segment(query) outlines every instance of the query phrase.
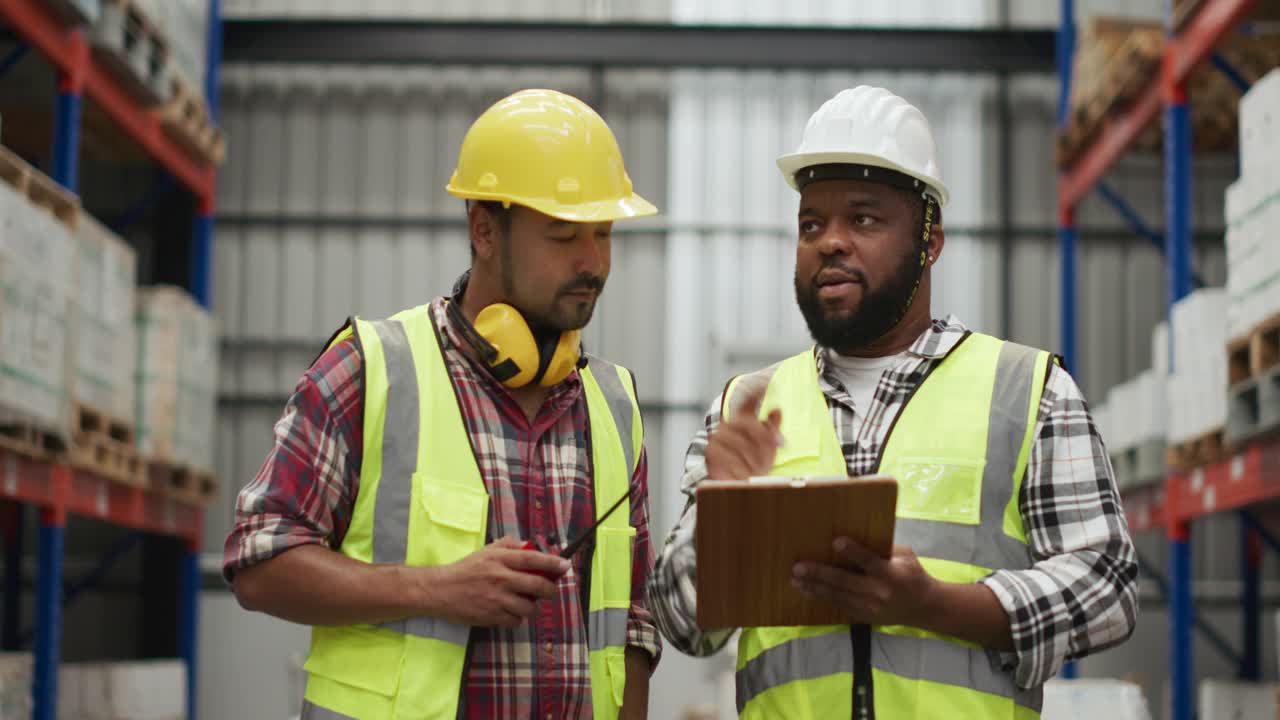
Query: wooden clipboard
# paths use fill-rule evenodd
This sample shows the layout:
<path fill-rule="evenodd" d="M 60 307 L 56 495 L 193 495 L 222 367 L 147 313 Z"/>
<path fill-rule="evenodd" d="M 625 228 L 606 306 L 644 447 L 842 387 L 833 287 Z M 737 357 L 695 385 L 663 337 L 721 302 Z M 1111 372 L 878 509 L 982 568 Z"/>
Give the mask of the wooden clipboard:
<path fill-rule="evenodd" d="M 898 483 L 885 475 L 860 478 L 773 478 L 749 481 L 705 481 L 697 487 L 695 544 L 697 556 L 697 622 L 704 629 L 777 626 L 844 624 L 842 613 L 831 604 L 805 596 L 791 585 L 794 564 L 800 560 L 837 564 L 832 542 L 836 537 L 847 537 L 887 558 L 892 549 Z"/>

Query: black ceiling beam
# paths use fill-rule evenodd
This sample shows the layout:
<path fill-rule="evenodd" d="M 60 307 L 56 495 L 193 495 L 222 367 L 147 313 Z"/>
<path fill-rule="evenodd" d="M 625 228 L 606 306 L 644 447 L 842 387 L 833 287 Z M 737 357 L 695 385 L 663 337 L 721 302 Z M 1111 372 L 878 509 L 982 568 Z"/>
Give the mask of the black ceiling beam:
<path fill-rule="evenodd" d="M 467 23 L 285 19 L 226 20 L 224 34 L 224 60 L 234 61 L 339 63 L 588 66 L 635 68 L 685 68 L 919 71 L 1045 73 L 1054 71 L 1054 32 L 1050 30 L 754 27 L 619 24 Z"/>

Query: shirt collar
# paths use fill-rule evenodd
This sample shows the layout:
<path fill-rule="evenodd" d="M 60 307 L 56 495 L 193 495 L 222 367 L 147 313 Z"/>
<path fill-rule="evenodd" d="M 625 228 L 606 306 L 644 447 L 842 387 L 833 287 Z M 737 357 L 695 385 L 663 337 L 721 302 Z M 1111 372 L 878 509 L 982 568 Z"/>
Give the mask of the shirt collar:
<path fill-rule="evenodd" d="M 955 315 L 951 314 L 942 319 L 934 319 L 928 327 L 905 352 L 918 358 L 937 361 L 945 357 L 952 351 L 969 330 Z M 819 346 L 816 352 L 819 375 L 825 375 L 830 365 L 827 359 L 834 350 L 830 348 Z"/>

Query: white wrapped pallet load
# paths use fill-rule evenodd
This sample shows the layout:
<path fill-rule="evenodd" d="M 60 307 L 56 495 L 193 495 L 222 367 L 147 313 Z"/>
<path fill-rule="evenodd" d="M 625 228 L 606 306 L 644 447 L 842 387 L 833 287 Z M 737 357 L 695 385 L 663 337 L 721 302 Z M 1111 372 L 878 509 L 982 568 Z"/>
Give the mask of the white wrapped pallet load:
<path fill-rule="evenodd" d="M 72 314 L 75 351 L 77 361 L 74 391 L 76 400 L 132 424 L 135 414 L 136 389 L 134 382 L 137 348 L 134 315 L 137 263 L 135 249 L 91 217 L 82 213 L 77 233 L 79 273 L 77 312 Z"/>
<path fill-rule="evenodd" d="M 146 661 L 81 663 L 71 666 L 63 665 L 59 680 L 68 679 L 78 692 L 78 697 L 70 698 L 79 708 L 74 720 L 179 720 L 186 717 L 186 675 L 184 663 L 180 660 L 150 660 Z M 59 716 L 70 720 L 59 707 Z"/>
<path fill-rule="evenodd" d="M 1242 96 L 1239 106 L 1239 144 L 1242 176 L 1274 176 L 1276 158 L 1280 156 L 1280 68 L 1276 68 L 1252 84 L 1248 92 Z"/>
<path fill-rule="evenodd" d="M 1078 720 L 1082 718 L 1101 720 L 1152 720 L 1148 705 L 1140 687 L 1134 683 L 1119 680 L 1103 679 L 1081 679 L 1077 680 L 1052 680 L 1044 685 L 1042 720 Z"/>
<path fill-rule="evenodd" d="M 1269 271 L 1261 257 L 1257 218 L 1252 214 L 1256 204 L 1255 191 L 1258 184 L 1241 177 L 1226 189 L 1224 200 L 1226 231 L 1225 240 L 1227 259 L 1227 286 L 1230 297 L 1228 312 L 1229 337 L 1233 339 L 1244 337 L 1255 322 L 1256 306 L 1252 296 L 1258 291 L 1259 283 Z"/>
<path fill-rule="evenodd" d="M 1120 383 L 1109 389 L 1106 398 L 1106 405 L 1108 409 L 1111 428 L 1111 435 L 1106 438 L 1109 450 L 1114 453 L 1126 450 L 1129 446 L 1126 434 L 1127 430 L 1125 419 L 1125 404 L 1128 400 L 1125 396 L 1125 383 Z"/>
<path fill-rule="evenodd" d="M 1196 292 L 1200 297 L 1200 342 L 1196 346 L 1201 362 L 1197 383 L 1203 396 L 1204 413 L 1201 434 L 1223 429 L 1227 421 L 1228 407 L 1228 380 L 1226 347 L 1227 337 L 1223 319 L 1226 313 L 1227 299 L 1225 290 L 1221 288 L 1206 288 Z"/>
<path fill-rule="evenodd" d="M 175 287 L 140 288 L 137 301 L 138 371 L 137 429 L 140 448 L 145 456 L 202 471 L 212 470 L 215 426 L 217 369 L 216 329 L 212 316 L 183 290 Z"/>
<path fill-rule="evenodd" d="M 0 718 L 31 718 L 32 682 L 33 657 L 28 653 L 0 653 Z"/>
<path fill-rule="evenodd" d="M 1181 443 L 1221 429 L 1225 426 L 1228 405 L 1227 396 L 1226 329 L 1223 322 L 1227 302 L 1225 290 L 1218 288 L 1204 288 L 1175 303 L 1172 310 L 1174 353 L 1173 381 L 1168 397 L 1171 422 L 1170 443 Z"/>
<path fill-rule="evenodd" d="M 1139 444 L 1147 442 L 1163 442 L 1167 434 L 1167 390 L 1165 386 L 1166 377 L 1153 370 L 1147 370 L 1138 376 L 1135 384 L 1138 394 L 1138 402 L 1140 410 L 1136 425 Z"/>
<path fill-rule="evenodd" d="M 1167 321 L 1163 321 L 1156 325 L 1152 332 L 1151 343 L 1151 369 L 1159 375 L 1168 376 L 1170 369 L 1169 325 Z"/>
<path fill-rule="evenodd" d="M 68 347 L 68 323 L 74 288 L 75 246 L 68 226 L 6 185 L 0 182 L 0 217 L 4 217 L 0 241 L 0 422 L 29 424 L 43 432 L 66 437 L 69 433 L 72 372 Z"/>
<path fill-rule="evenodd" d="M 1109 404 L 1105 401 L 1090 408 L 1090 412 L 1094 425 L 1103 441 L 1104 446 L 1111 452 L 1115 451 L 1112 441 L 1112 427 Z"/>
<path fill-rule="evenodd" d="M 1200 684 L 1198 720 L 1276 720 L 1278 707 L 1277 702 L 1277 684 L 1253 683 L 1210 679 L 1206 679 Z"/>
<path fill-rule="evenodd" d="M 1139 397 L 1139 389 L 1134 379 L 1131 378 L 1122 384 L 1120 389 L 1121 407 L 1121 416 L 1123 448 L 1127 450 L 1136 447 L 1140 439 L 1139 430 L 1139 419 L 1141 412 Z"/>
<path fill-rule="evenodd" d="M 174 69 L 190 91 L 199 96 L 203 96 L 207 60 L 206 55 L 209 17 L 209 0 L 166 0 L 165 31 L 169 38 Z"/>

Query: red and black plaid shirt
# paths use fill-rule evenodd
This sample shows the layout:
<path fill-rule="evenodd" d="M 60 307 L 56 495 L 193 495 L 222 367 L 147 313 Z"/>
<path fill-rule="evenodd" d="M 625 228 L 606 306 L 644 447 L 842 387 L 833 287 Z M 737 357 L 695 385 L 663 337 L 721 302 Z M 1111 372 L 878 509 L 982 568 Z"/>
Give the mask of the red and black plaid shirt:
<path fill-rule="evenodd" d="M 229 581 L 235 572 L 305 543 L 339 547 L 350 523 L 359 485 L 362 450 L 363 383 L 362 358 L 349 339 L 326 351 L 303 376 L 275 429 L 275 443 L 257 477 L 242 490 L 237 501 L 237 522 L 225 545 L 224 574 Z M 577 373 L 554 388 L 532 423 L 507 391 L 483 368 L 459 349 L 460 339 L 451 328 L 440 298 L 431 304 L 433 322 L 442 330 L 445 362 L 460 399 L 463 417 L 474 445 L 480 473 L 490 495 L 489 540 L 511 535 L 521 538 L 540 537 L 555 545 L 577 537 L 595 520 L 589 469 L 587 402 Z M 516 629 L 474 628 L 459 717 L 477 720 L 591 718 L 591 694 L 583 592 L 592 554 L 581 551 L 560 583 L 558 595 L 539 602 L 537 615 Z M 643 452 L 632 479 L 631 524 L 636 528 L 628 644 L 647 650 L 657 660 L 661 644 L 647 608 L 644 585 L 654 562 L 648 527 L 647 461 Z"/>

